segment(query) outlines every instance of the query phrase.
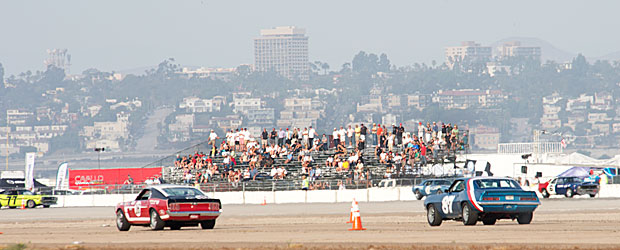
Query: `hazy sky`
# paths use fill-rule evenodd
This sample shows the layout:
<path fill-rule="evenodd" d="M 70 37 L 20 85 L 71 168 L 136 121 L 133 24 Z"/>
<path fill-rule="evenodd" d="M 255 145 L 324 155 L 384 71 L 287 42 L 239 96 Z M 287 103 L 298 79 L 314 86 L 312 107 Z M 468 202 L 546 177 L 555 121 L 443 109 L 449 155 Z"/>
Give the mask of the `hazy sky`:
<path fill-rule="evenodd" d="M 457 44 L 464 40 L 474 40 L 486 44 L 508 37 L 516 36 L 541 38 L 564 50 L 583 53 L 587 56 L 598 56 L 620 50 L 620 18 L 617 13 L 620 8 L 620 1 L 549 0 L 477 1 L 453 0 L 404 1 L 318 0 L 306 1 L 284 0 L 213 1 L 207 0 L 156 0 L 55 1 L 43 0 L 20 1 L 1 0 L 0 5 L 0 60 L 9 75 L 28 70 L 42 70 L 47 48 L 67 48 L 72 56 L 72 73 L 79 73 L 92 66 L 103 70 L 121 70 L 155 65 L 166 58 L 173 57 L 183 65 L 232 67 L 246 63 L 253 63 L 253 40 L 262 28 L 290 25 L 306 28 L 309 37 L 310 59 L 326 61 L 336 70 L 360 50 L 377 53 L 386 52 L 394 64 L 403 65 L 418 62 L 443 61 L 443 47 Z"/>

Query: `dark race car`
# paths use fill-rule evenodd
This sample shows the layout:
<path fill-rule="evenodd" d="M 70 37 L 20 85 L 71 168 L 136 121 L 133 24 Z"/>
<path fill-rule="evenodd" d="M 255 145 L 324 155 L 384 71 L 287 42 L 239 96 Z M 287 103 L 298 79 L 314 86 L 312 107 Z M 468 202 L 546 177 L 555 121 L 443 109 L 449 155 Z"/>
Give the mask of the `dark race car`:
<path fill-rule="evenodd" d="M 424 203 L 427 214 L 428 223 L 432 226 L 440 226 L 443 220 L 461 220 L 466 225 L 475 225 L 477 221 L 481 221 L 486 225 L 494 225 L 498 219 L 516 219 L 519 224 L 529 224 L 533 217 L 533 213 L 540 203 L 535 192 L 531 191 L 524 191 L 515 180 L 507 178 L 481 177 L 475 177 L 473 178 L 461 178 L 454 181 L 446 193 L 428 196 Z"/>
<path fill-rule="evenodd" d="M 452 182 L 446 179 L 427 179 L 418 185 L 414 186 L 412 190 L 418 200 L 419 200 L 426 196 L 433 194 L 440 194 L 446 191 L 450 186 Z"/>
<path fill-rule="evenodd" d="M 221 203 L 219 199 L 213 199 L 209 198 L 200 190 L 193 187 L 186 186 L 164 185 L 158 185 L 143 189 L 134 201 L 124 202 L 118 204 L 115 209 L 117 228 L 121 231 L 126 231 L 130 229 L 131 225 L 150 226 L 152 230 L 160 230 L 165 227 L 169 227 L 173 230 L 177 230 L 184 226 L 196 226 L 200 225 L 203 229 L 213 229 L 215 225 L 216 220 L 221 213 Z"/>
<path fill-rule="evenodd" d="M 575 195 L 588 195 L 591 197 L 595 197 L 599 190 L 599 184 L 593 181 L 585 181 L 583 177 L 556 177 L 547 182 L 539 184 L 539 191 L 544 198 L 548 198 L 552 195 L 564 195 L 569 198 L 571 198 Z"/>

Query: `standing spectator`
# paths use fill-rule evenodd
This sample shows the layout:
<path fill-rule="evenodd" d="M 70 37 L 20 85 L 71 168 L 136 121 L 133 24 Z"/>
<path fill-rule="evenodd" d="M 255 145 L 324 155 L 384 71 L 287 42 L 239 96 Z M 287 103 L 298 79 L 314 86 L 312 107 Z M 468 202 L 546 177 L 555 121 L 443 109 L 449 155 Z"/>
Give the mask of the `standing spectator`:
<path fill-rule="evenodd" d="M 372 136 L 372 144 L 369 143 L 369 145 L 373 146 L 377 144 L 377 127 L 375 123 L 374 122 L 371 130 Z"/>
<path fill-rule="evenodd" d="M 365 147 L 366 138 L 368 130 L 368 129 L 362 122 L 360 129 L 360 138 L 361 140 L 363 136 L 363 140 L 362 144 L 364 144 L 361 146 Z"/>
<path fill-rule="evenodd" d="M 215 133 L 213 129 L 211 129 L 211 131 L 209 135 L 209 144 L 213 146 L 211 147 L 215 147 L 216 143 L 216 139 L 220 139 L 219 138 L 216 133 Z"/>
<path fill-rule="evenodd" d="M 314 145 L 314 140 L 315 136 L 318 136 L 318 134 L 317 134 L 315 129 L 311 126 L 310 125 L 308 133 L 309 139 L 309 143 L 310 145 Z"/>
<path fill-rule="evenodd" d="M 277 132 L 276 132 L 275 128 L 273 128 L 269 136 L 269 145 L 275 145 L 277 136 Z"/>
<path fill-rule="evenodd" d="M 424 140 L 424 134 L 425 128 L 423 124 L 421 123 L 423 122 L 419 122 L 418 126 L 417 130 L 418 128 L 418 138 L 420 141 Z"/>
<path fill-rule="evenodd" d="M 266 146 L 268 142 L 269 135 L 267 131 L 266 132 L 266 128 L 264 128 L 262 133 L 261 134 L 261 144 L 262 146 Z"/>
<path fill-rule="evenodd" d="M 420 148 L 420 155 L 421 165 L 424 166 L 426 165 L 426 160 L 427 148 L 425 144 L 423 143 L 421 143 Z"/>
<path fill-rule="evenodd" d="M 375 142 L 378 146 L 382 146 L 383 144 L 383 140 L 380 139 L 383 134 L 383 129 L 380 124 L 378 124 L 376 132 L 376 142 Z"/>
<path fill-rule="evenodd" d="M 355 125 L 355 139 L 356 143 L 360 141 L 359 140 L 361 133 L 361 129 L 359 125 Z"/>
<path fill-rule="evenodd" d="M 307 128 L 304 128 L 303 132 L 302 133 L 302 143 L 306 149 L 311 147 L 311 145 L 309 143 L 309 132 Z"/>
<path fill-rule="evenodd" d="M 403 123 L 400 123 L 398 128 L 397 129 L 396 137 L 397 139 L 397 143 L 398 145 L 402 145 L 403 141 L 402 140 L 403 132 L 404 134 L 405 130 L 402 124 Z"/>
<path fill-rule="evenodd" d="M 286 128 L 286 145 L 291 145 L 292 141 L 291 142 L 293 135 L 293 131 L 288 128 Z"/>
<path fill-rule="evenodd" d="M 286 133 L 281 127 L 278 133 L 278 144 L 279 146 L 283 146 L 284 144 L 284 139 L 286 135 Z"/>
<path fill-rule="evenodd" d="M 334 147 L 337 147 L 340 143 L 339 130 L 338 132 L 337 128 L 334 128 L 332 135 L 334 137 L 332 138 L 334 145 Z"/>
<path fill-rule="evenodd" d="M 340 142 L 345 146 L 346 146 L 346 133 L 347 133 L 345 128 L 342 126 L 341 126 L 339 131 L 338 132 Z"/>
<path fill-rule="evenodd" d="M 322 135 L 321 144 L 321 150 L 323 151 L 327 151 L 328 149 L 328 140 L 326 135 L 324 134 Z"/>
<path fill-rule="evenodd" d="M 347 132 L 348 142 L 349 140 L 349 145 L 351 148 L 353 143 L 352 141 L 354 132 L 355 132 L 351 125 L 349 125 Z"/>

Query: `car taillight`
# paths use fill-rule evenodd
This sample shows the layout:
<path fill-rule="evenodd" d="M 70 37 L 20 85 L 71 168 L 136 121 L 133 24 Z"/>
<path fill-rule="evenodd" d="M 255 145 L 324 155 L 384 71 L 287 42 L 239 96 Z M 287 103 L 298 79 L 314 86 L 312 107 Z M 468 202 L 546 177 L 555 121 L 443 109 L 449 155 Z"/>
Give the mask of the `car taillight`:
<path fill-rule="evenodd" d="M 220 210 L 219 209 L 219 204 L 215 203 L 211 203 L 210 205 L 209 203 L 209 210 L 214 211 Z"/>
<path fill-rule="evenodd" d="M 488 201 L 498 201 L 499 199 L 499 197 L 483 197 L 483 199 L 481 200 Z"/>
<path fill-rule="evenodd" d="M 175 211 L 180 210 L 180 205 L 177 203 L 172 203 L 168 204 L 168 209 L 171 211 Z"/>
<path fill-rule="evenodd" d="M 523 201 L 534 201 L 537 199 L 534 197 L 521 197 L 520 200 Z"/>

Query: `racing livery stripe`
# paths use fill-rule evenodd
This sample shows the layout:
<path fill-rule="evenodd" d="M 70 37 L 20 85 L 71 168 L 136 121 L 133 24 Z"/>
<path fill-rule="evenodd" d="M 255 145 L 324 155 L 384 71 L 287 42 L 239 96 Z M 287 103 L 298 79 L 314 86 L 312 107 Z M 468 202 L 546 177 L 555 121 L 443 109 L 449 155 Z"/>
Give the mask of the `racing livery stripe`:
<path fill-rule="evenodd" d="M 483 212 L 483 210 L 482 206 L 479 205 L 475 198 L 475 193 L 473 189 L 474 186 L 473 181 L 475 180 L 471 179 L 467 182 L 467 193 L 469 201 L 470 201 L 475 208 L 481 212 Z"/>

